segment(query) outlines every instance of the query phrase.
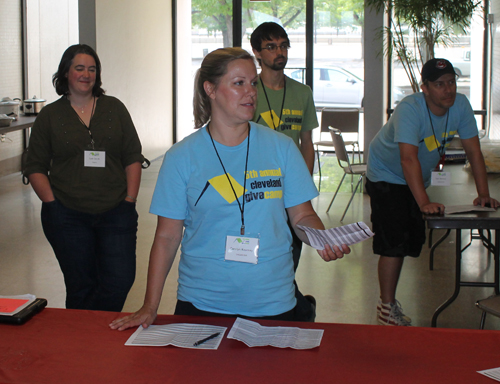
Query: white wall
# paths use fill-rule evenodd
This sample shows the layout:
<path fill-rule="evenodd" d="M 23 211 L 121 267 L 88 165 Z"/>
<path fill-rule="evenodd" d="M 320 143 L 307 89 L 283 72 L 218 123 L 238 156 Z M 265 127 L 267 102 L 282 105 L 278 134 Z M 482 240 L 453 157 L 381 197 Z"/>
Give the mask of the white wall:
<path fill-rule="evenodd" d="M 78 0 L 27 0 L 27 24 L 28 66 L 28 92 L 27 99 L 34 96 L 45 99 L 49 103 L 59 98 L 52 84 L 52 76 L 56 72 L 63 53 L 70 45 L 77 44 L 79 39 L 78 28 Z"/>
<path fill-rule="evenodd" d="M 102 73 L 103 87 L 107 94 L 119 98 L 127 107 L 132 117 L 142 143 L 144 155 L 151 160 L 162 154 L 172 145 L 172 50 L 171 1 L 159 0 L 138 1 L 132 0 L 96 0 L 96 48 L 102 64 Z"/>
<path fill-rule="evenodd" d="M 22 25 L 21 0 L 1 0 L 0 5 L 0 14 L 2 18 L 0 25 L 0 44 L 1 48 L 0 61 L 0 98 L 5 97 L 25 99 L 35 96 L 46 99 L 48 103 L 58 98 L 52 85 L 52 75 L 56 70 L 63 52 L 70 45 L 78 42 L 78 14 L 77 10 L 78 0 L 26 0 L 27 29 L 28 89 L 28 94 L 23 95 L 22 38 Z M 15 131 L 7 134 L 0 139 L 0 176 L 21 171 L 21 156 L 23 149 L 23 138 L 22 131 Z"/>
<path fill-rule="evenodd" d="M 17 98 L 22 98 L 22 51 L 21 18 L 21 0 L 14 1 L 0 1 L 0 15 L 4 15 L 0 24 L 0 40 L 1 44 L 0 65 L 1 70 L 0 74 L 0 99 L 4 97 Z"/>
<path fill-rule="evenodd" d="M 0 1 L 0 15 L 8 15 L 8 17 L 3 17 L 0 26 L 0 69 L 0 99 L 6 97 L 12 98 L 23 98 L 22 67 L 21 0 L 15 1 Z M 12 173 L 20 169 L 20 154 L 22 153 L 23 141 L 22 132 L 19 131 L 6 134 L 0 138 L 0 176 Z"/>

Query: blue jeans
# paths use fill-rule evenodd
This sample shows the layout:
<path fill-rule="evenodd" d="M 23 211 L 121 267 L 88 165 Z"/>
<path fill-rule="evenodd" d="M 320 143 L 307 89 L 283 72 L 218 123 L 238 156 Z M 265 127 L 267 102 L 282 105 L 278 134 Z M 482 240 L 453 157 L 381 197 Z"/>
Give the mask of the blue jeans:
<path fill-rule="evenodd" d="M 89 214 L 73 210 L 65 207 L 58 200 L 42 204 L 41 219 L 44 232 L 54 251 L 63 273 L 67 292 L 66 303 L 66 308 L 113 311 L 121 312 L 129 291 L 135 279 L 136 261 L 136 245 L 138 221 L 138 216 L 134 203 L 123 201 L 116 207 L 102 214 Z"/>

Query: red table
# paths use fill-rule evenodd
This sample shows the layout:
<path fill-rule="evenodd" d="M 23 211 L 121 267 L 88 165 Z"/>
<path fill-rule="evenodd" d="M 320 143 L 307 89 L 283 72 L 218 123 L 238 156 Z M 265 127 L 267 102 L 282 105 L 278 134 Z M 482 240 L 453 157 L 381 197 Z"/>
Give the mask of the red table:
<path fill-rule="evenodd" d="M 296 350 L 267 347 L 251 348 L 238 341 L 223 338 L 218 350 L 197 350 L 172 347 L 130 347 L 123 344 L 135 330 L 119 332 L 108 329 L 108 324 L 120 314 L 95 311 L 83 311 L 48 308 L 22 326 L 0 325 L 0 383 L 135 383 L 174 383 L 178 384 L 201 383 L 253 383 L 304 383 L 308 384 L 321 383 L 480 383 L 491 384 L 495 381 L 475 372 L 500 366 L 500 332 L 472 330 L 318 323 L 294 323 L 270 321 L 258 321 L 263 325 L 273 326 L 282 325 L 325 329 L 321 347 L 311 350 Z M 207 318 L 161 315 L 156 323 L 188 322 L 221 325 L 230 328 L 235 320 L 231 318 Z"/>

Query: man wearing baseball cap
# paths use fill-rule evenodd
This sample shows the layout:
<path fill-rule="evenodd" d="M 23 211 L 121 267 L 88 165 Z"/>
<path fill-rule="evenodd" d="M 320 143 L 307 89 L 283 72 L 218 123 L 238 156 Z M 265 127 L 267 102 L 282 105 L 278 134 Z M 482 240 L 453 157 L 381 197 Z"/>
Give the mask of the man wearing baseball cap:
<path fill-rule="evenodd" d="M 455 134 L 459 134 L 473 173 L 478 195 L 472 204 L 484 206 L 488 204 L 497 209 L 499 202 L 490 197 L 484 161 L 480 148 L 476 122 L 471 105 L 465 96 L 457 93 L 456 74 L 451 63 L 445 59 L 430 59 L 423 67 L 421 73 L 422 79 L 421 92 L 410 95 L 400 102 L 389 120 L 370 143 L 369 152 L 366 189 L 370 197 L 372 212 L 371 218 L 374 232 L 373 251 L 379 256 L 378 273 L 380 289 L 380 297 L 377 309 L 377 320 L 379 324 L 411 326 L 411 319 L 403 313 L 401 306 L 396 299 L 396 289 L 405 256 L 418 257 L 425 240 L 425 224 L 421 214 L 435 214 L 444 213 L 444 205 L 430 200 L 425 189 L 431 184 L 432 172 L 443 169 L 445 150 Z"/>

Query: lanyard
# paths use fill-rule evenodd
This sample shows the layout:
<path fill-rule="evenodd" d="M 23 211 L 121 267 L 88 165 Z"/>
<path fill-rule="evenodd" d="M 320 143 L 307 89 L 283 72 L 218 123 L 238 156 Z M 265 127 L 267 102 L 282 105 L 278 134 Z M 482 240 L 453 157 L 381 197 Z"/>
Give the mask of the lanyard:
<path fill-rule="evenodd" d="M 89 126 L 87 126 L 80 116 L 79 114 L 78 117 L 80 121 L 87 129 L 89 133 L 91 141 L 92 148 L 94 151 L 95 147 L 95 145 L 94 147 L 95 142 L 92 134 L 90 129 L 91 125 L 92 118 L 94 114 L 96 102 L 96 98 L 94 96 L 93 101 L 93 103 L 90 120 L 89 122 Z"/>
<path fill-rule="evenodd" d="M 286 95 L 286 75 L 284 78 L 284 92 L 282 102 L 279 119 L 279 122 L 281 122 L 282 115 L 283 111 L 284 103 Z M 272 110 L 264 84 L 261 78 L 260 79 L 261 84 L 265 95 L 269 110 L 271 112 Z M 271 118 L 273 125 L 274 130 L 277 130 L 278 127 L 275 126 L 274 122 L 275 121 L 271 113 Z"/>
<path fill-rule="evenodd" d="M 442 142 L 441 141 L 441 146 L 439 146 L 439 143 L 436 137 L 436 136 L 431 116 L 429 108 L 426 101 L 426 105 L 428 113 L 431 126 L 436 144 L 437 149 L 440 156 L 443 160 L 443 158 L 445 154 L 445 146 L 447 135 L 448 122 L 449 114 L 449 108 L 447 111 L 445 130 Z"/>
<path fill-rule="evenodd" d="M 243 204 L 240 203 L 237 195 L 227 172 L 215 145 L 214 141 L 212 137 L 209 129 L 209 125 L 207 125 L 207 131 L 211 139 L 214 148 L 221 165 L 227 178 L 235 197 L 239 207 L 241 215 L 241 220 L 242 226 L 241 224 L 240 234 L 243 236 L 245 233 L 244 217 L 245 199 L 246 182 L 248 159 L 249 151 L 250 129 L 250 123 L 248 129 L 247 144 L 247 148 L 245 168 L 244 178 L 243 195 L 242 193 L 243 199 Z"/>

